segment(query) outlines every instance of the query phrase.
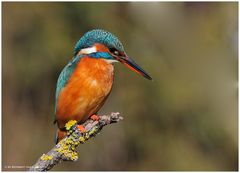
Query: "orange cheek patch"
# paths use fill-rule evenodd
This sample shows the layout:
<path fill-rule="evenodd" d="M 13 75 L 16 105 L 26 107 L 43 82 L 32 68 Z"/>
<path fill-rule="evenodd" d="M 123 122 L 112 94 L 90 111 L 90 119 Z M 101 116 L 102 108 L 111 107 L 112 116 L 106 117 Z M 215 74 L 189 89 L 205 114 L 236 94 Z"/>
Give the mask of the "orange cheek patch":
<path fill-rule="evenodd" d="M 105 46 L 101 44 L 97 43 L 93 45 L 96 47 L 96 48 L 98 52 L 109 52 L 109 49 Z"/>

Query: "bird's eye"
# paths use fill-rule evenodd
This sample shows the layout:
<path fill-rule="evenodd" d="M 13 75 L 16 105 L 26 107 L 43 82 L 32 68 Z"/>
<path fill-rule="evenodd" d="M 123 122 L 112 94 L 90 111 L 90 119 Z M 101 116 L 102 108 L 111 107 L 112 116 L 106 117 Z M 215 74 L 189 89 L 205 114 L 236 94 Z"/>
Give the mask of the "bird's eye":
<path fill-rule="evenodd" d="M 117 56 L 121 55 L 120 54 L 119 51 L 115 48 L 110 48 L 109 51 L 113 54 Z"/>

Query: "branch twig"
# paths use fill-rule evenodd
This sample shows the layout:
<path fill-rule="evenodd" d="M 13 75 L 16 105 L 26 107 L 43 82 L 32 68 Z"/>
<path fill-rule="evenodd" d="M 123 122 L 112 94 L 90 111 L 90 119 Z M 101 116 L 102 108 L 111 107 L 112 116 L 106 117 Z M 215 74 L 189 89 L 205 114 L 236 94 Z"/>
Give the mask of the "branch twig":
<path fill-rule="evenodd" d="M 49 170 L 59 163 L 63 161 L 75 161 L 78 159 L 78 155 L 76 151 L 76 147 L 81 143 L 82 144 L 89 139 L 97 134 L 101 131 L 102 127 L 110 124 L 115 123 L 123 119 L 119 114 L 120 113 L 111 113 L 111 115 L 106 115 L 100 116 L 98 121 L 94 121 L 90 119 L 87 120 L 83 125 L 85 128 L 86 132 L 82 133 L 79 131 L 76 124 L 73 124 L 70 128 L 68 136 L 63 139 L 46 154 L 43 154 L 39 159 L 29 170 L 30 171 L 47 171 Z"/>

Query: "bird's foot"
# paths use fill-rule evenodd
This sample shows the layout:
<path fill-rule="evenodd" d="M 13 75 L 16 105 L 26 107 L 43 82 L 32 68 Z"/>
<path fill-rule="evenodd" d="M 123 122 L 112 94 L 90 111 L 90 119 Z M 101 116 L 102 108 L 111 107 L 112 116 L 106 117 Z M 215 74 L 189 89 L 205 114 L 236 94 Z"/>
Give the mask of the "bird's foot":
<path fill-rule="evenodd" d="M 77 125 L 77 127 L 81 133 L 85 133 L 86 131 L 85 127 L 82 125 Z"/>
<path fill-rule="evenodd" d="M 94 114 L 95 115 L 93 115 L 89 118 L 92 119 L 94 121 L 98 121 L 100 119 L 99 116 Z"/>

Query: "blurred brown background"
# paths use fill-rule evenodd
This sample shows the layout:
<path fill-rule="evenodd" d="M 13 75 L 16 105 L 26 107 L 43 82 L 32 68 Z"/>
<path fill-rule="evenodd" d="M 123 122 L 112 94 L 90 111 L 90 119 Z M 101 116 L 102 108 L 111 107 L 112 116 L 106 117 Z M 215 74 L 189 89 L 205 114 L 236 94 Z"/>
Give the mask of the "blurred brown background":
<path fill-rule="evenodd" d="M 201 170 L 238 170 L 238 164 L 237 80 L 238 44 L 238 2 L 206 3 L 172 3 L 162 2 L 140 3 L 135 2 L 127 3 L 26 3 L 2 2 L 2 8 L 3 23 L 2 27 L 3 45 L 2 60 L 3 70 L 2 155 L 2 169 L 7 171 L 18 170 L 26 170 L 9 166 L 31 166 L 45 152 L 53 147 L 56 127 L 53 125 L 55 88 L 58 75 L 66 63 L 72 58 L 74 45 L 86 31 L 96 28 L 100 28 L 110 31 L 120 38 L 124 45 L 127 53 L 153 77 L 154 81 L 149 81 L 129 70 L 121 64 L 115 64 L 115 81 L 112 93 L 100 113 L 102 114 L 117 110 L 125 117 L 123 122 L 105 128 L 97 137 L 78 147 L 79 159 L 76 163 L 68 162 L 57 165 L 53 170 L 146 170 Z"/>

